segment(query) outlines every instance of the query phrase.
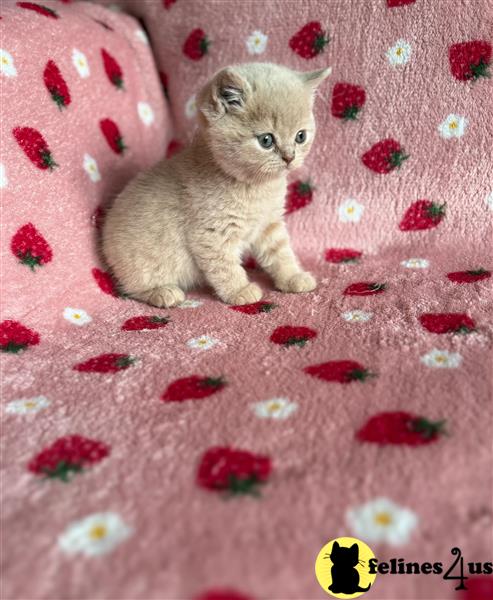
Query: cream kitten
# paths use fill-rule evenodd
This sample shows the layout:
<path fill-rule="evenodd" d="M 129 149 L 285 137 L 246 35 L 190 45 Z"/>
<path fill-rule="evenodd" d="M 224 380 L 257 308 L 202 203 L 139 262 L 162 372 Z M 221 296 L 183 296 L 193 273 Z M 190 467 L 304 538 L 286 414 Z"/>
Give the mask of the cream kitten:
<path fill-rule="evenodd" d="M 330 74 L 330 69 L 307 73 L 299 73 L 278 65 L 256 63 L 229 67 L 218 72 L 197 96 L 198 129 L 190 146 L 178 155 L 137 176 L 116 199 L 106 218 L 103 233 L 103 251 L 108 264 L 125 292 L 132 297 L 158 307 L 173 307 L 185 299 L 184 291 L 207 282 L 223 302 L 237 305 L 253 303 L 262 299 L 260 286 L 250 283 L 241 262 L 242 256 L 248 249 L 272 278 L 277 289 L 286 292 L 308 292 L 315 289 L 316 281 L 312 275 L 301 268 L 292 250 L 283 218 L 287 174 L 302 165 L 316 133 L 312 110 L 315 88 Z"/>

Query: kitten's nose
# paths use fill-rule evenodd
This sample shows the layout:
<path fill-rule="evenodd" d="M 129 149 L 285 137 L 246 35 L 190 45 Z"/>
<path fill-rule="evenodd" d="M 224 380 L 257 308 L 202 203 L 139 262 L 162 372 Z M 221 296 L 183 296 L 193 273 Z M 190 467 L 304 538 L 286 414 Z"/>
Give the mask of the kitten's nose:
<path fill-rule="evenodd" d="M 294 154 L 282 154 L 282 158 L 286 164 L 287 165 L 289 165 L 294 159 Z"/>

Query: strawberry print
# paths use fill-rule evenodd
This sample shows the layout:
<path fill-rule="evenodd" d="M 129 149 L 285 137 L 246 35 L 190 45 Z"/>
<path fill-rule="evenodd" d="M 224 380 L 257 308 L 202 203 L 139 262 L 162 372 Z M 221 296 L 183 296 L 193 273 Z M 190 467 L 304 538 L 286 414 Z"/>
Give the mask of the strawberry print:
<path fill-rule="evenodd" d="M 359 262 L 363 252 L 352 249 L 340 248 L 330 248 L 325 251 L 325 260 L 328 262 L 337 264 L 344 263 L 354 263 Z"/>
<path fill-rule="evenodd" d="M 100 373 L 115 373 L 126 369 L 136 362 L 136 358 L 133 357 L 126 354 L 109 353 L 107 354 L 103 354 L 93 357 L 86 361 L 75 365 L 73 369 L 81 372 Z"/>
<path fill-rule="evenodd" d="M 299 326 L 280 326 L 274 330 L 270 338 L 273 343 L 287 347 L 295 345 L 301 347 L 305 346 L 307 341 L 316 337 L 317 336 L 317 332 L 307 327 Z"/>
<path fill-rule="evenodd" d="M 452 272 L 447 274 L 447 277 L 450 281 L 461 284 L 462 283 L 472 283 L 486 279 L 491 278 L 491 271 L 480 268 L 475 270 Z"/>
<path fill-rule="evenodd" d="M 386 289 L 386 283 L 362 282 L 357 282 L 352 284 L 351 284 L 344 290 L 343 294 L 347 296 L 365 296 L 378 294 L 383 293 Z"/>
<path fill-rule="evenodd" d="M 289 41 L 290 48 L 301 57 L 307 59 L 311 59 L 315 57 L 323 51 L 330 40 L 327 32 L 323 31 L 321 24 L 317 21 L 312 21 L 303 26 Z"/>
<path fill-rule="evenodd" d="M 491 600 L 493 597 L 493 579 L 487 575 L 479 576 L 469 577 L 467 581 L 467 589 L 460 593 L 463 595 L 457 598 L 461 600 Z"/>
<path fill-rule="evenodd" d="M 414 231 L 431 229 L 437 227 L 443 219 L 445 215 L 445 204 L 438 204 L 431 201 L 422 199 L 415 202 L 407 209 L 399 225 L 400 231 Z"/>
<path fill-rule="evenodd" d="M 91 225 L 95 227 L 99 231 L 101 231 L 103 226 L 106 215 L 106 209 L 100 204 L 95 210 L 91 216 Z M 95 270 L 100 273 L 104 273 L 99 269 L 92 269 L 93 275 L 97 280 L 98 275 L 93 274 Z"/>
<path fill-rule="evenodd" d="M 228 307 L 231 309 L 242 313 L 251 315 L 270 312 L 278 306 L 275 304 L 263 301 L 260 301 L 255 303 Z"/>
<path fill-rule="evenodd" d="M 417 416 L 407 412 L 398 411 L 400 412 L 383 412 L 373 416 L 364 425 L 356 434 L 356 438 L 361 442 L 375 443 L 382 446 L 391 444 L 396 445 L 418 446 L 425 445 L 438 441 L 440 437 L 445 434 L 444 427 L 446 421 L 432 421 L 420 416 Z"/>
<path fill-rule="evenodd" d="M 223 389 L 226 385 L 226 381 L 222 376 L 216 377 L 206 377 L 195 375 L 176 380 L 169 385 L 160 399 L 164 402 L 181 402 L 185 400 L 201 399 L 212 395 Z"/>
<path fill-rule="evenodd" d="M 176 1 L 177 0 L 163 0 L 163 5 L 165 9 L 169 9 Z"/>
<path fill-rule="evenodd" d="M 375 375 L 359 363 L 351 360 L 340 360 L 338 361 L 330 361 L 316 365 L 305 367 L 304 372 L 314 377 L 330 382 L 335 382 L 343 384 L 347 384 L 356 381 L 363 381 Z"/>
<path fill-rule="evenodd" d="M 202 29 L 197 28 L 190 33 L 184 42 L 182 50 L 185 55 L 192 60 L 199 60 L 206 54 L 207 54 L 210 43 Z"/>
<path fill-rule="evenodd" d="M 174 155 L 178 153 L 183 149 L 183 145 L 178 141 L 173 139 L 169 143 L 166 152 L 166 158 L 168 159 L 172 157 Z"/>
<path fill-rule="evenodd" d="M 405 160 L 409 158 L 409 155 L 406 155 L 399 142 L 391 138 L 387 138 L 373 145 L 362 157 L 362 161 L 365 166 L 371 170 L 379 174 L 387 174 L 402 165 Z"/>
<path fill-rule="evenodd" d="M 201 487 L 210 491 L 225 491 L 232 495 L 246 494 L 259 495 L 258 487 L 267 482 L 272 470 L 271 460 L 267 456 L 257 455 L 250 452 L 228 447 L 213 447 L 206 451 L 202 457 L 197 472 L 197 484 Z"/>
<path fill-rule="evenodd" d="M 30 2 L 17 2 L 17 6 L 21 8 L 33 11 L 41 15 L 55 19 L 59 18 L 58 14 L 52 9 L 42 5 L 36 3 Z"/>
<path fill-rule="evenodd" d="M 28 223 L 20 228 L 13 236 L 11 242 L 11 252 L 19 259 L 21 263 L 27 266 L 34 272 L 35 268 L 46 264 L 52 260 L 52 250 L 48 243 L 32 224 Z"/>
<path fill-rule="evenodd" d="M 58 166 L 54 159 L 48 146 L 40 132 L 30 127 L 15 127 L 12 132 L 18 144 L 32 163 L 40 169 L 44 170 L 49 169 L 50 171 Z"/>
<path fill-rule="evenodd" d="M 6 320 L 0 323 L 0 347 L 2 351 L 16 354 L 31 346 L 39 344 L 40 338 L 39 334 L 16 321 L 10 320 Z"/>
<path fill-rule="evenodd" d="M 449 60 L 451 72 L 454 77 L 460 81 L 475 81 L 482 77 L 490 77 L 489 69 L 492 53 L 492 47 L 489 42 L 482 40 L 471 41 L 453 44 L 449 49 Z"/>
<path fill-rule="evenodd" d="M 99 126 L 110 148 L 117 154 L 122 155 L 128 147 L 124 143 L 123 138 L 121 135 L 118 127 L 114 121 L 108 118 L 100 120 Z"/>
<path fill-rule="evenodd" d="M 285 213 L 288 214 L 298 210 L 306 206 L 312 202 L 314 188 L 309 181 L 296 180 L 288 185 L 285 206 Z"/>
<path fill-rule="evenodd" d="M 121 329 L 125 331 L 132 331 L 153 330 L 162 328 L 166 326 L 170 321 L 169 317 L 147 316 L 138 316 L 129 319 L 122 325 Z"/>
<path fill-rule="evenodd" d="M 439 334 L 452 333 L 462 333 L 466 334 L 476 330 L 474 320 L 464 313 L 426 313 L 419 316 L 419 321 L 424 328 L 430 332 Z"/>
<path fill-rule="evenodd" d="M 95 280 L 99 287 L 104 293 L 117 297 L 124 296 L 120 293 L 116 282 L 110 274 L 98 268 L 92 268 L 92 274 Z"/>
<path fill-rule="evenodd" d="M 194 600 L 254 600 L 250 597 L 246 596 L 243 594 L 231 589 L 222 589 L 212 589 L 205 592 L 194 598 Z"/>
<path fill-rule="evenodd" d="M 67 85 L 57 65 L 53 60 L 49 60 L 44 70 L 43 77 L 45 85 L 53 100 L 60 110 L 68 106 L 71 102 L 71 96 Z"/>
<path fill-rule="evenodd" d="M 77 435 L 72 435 L 57 439 L 53 444 L 43 450 L 32 459 L 28 465 L 28 470 L 35 475 L 53 479 L 59 479 L 64 482 L 70 481 L 72 475 L 82 472 L 84 468 L 98 463 L 110 454 L 110 448 L 104 443 Z"/>
<path fill-rule="evenodd" d="M 103 47 L 101 50 L 101 55 L 103 60 L 103 64 L 105 72 L 109 80 L 116 88 L 120 90 L 124 90 L 123 78 L 123 74 L 122 70 L 120 66 L 114 57 L 107 52 Z"/>
<path fill-rule="evenodd" d="M 335 84 L 332 95 L 331 114 L 335 117 L 347 121 L 356 119 L 361 109 L 365 103 L 366 96 L 365 91 L 362 87 L 348 83 L 340 82 Z"/>
<path fill-rule="evenodd" d="M 387 5 L 389 8 L 405 6 L 405 5 L 414 4 L 415 0 L 387 0 Z"/>

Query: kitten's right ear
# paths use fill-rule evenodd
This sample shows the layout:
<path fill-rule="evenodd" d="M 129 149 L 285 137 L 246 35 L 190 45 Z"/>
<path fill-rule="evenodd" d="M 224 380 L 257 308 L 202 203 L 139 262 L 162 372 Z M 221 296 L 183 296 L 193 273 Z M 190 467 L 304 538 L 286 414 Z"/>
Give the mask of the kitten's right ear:
<path fill-rule="evenodd" d="M 201 91 L 198 96 L 197 103 L 198 109 L 204 116 L 208 120 L 216 120 L 228 113 L 239 113 L 243 111 L 251 90 L 249 83 L 233 67 L 229 67 L 218 72 L 206 86 Z"/>

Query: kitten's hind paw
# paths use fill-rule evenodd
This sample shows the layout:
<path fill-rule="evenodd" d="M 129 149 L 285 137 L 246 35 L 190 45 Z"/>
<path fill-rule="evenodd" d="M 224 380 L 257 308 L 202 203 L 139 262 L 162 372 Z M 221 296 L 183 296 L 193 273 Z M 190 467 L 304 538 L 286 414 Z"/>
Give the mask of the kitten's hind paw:
<path fill-rule="evenodd" d="M 153 306 L 160 308 L 170 308 L 176 306 L 185 300 L 185 293 L 177 286 L 170 285 L 166 286 L 161 286 L 132 296 L 135 298 L 143 301 Z"/>
<path fill-rule="evenodd" d="M 233 305 L 241 305 L 250 304 L 254 303 L 258 301 L 262 298 L 262 292 L 261 288 L 257 285 L 253 283 L 250 283 L 240 290 L 240 291 L 233 294 L 227 298 L 226 302 Z"/>
<path fill-rule="evenodd" d="M 316 288 L 317 284 L 315 278 L 308 272 L 298 272 L 288 280 L 284 282 L 280 282 L 277 286 L 279 290 L 284 292 L 299 293 L 308 292 L 312 291 Z"/>

